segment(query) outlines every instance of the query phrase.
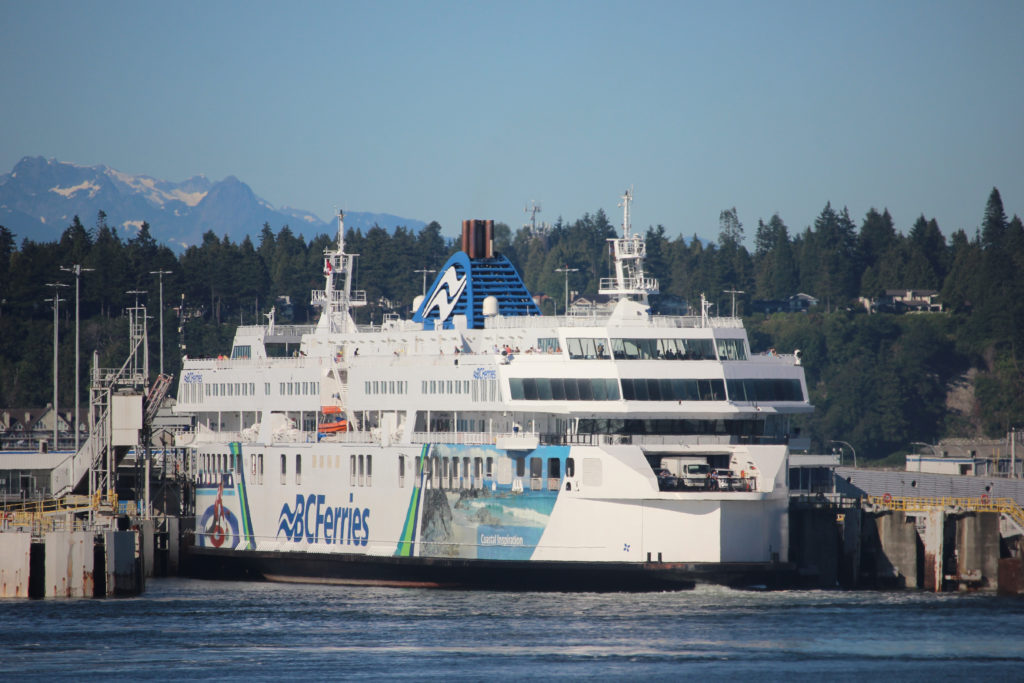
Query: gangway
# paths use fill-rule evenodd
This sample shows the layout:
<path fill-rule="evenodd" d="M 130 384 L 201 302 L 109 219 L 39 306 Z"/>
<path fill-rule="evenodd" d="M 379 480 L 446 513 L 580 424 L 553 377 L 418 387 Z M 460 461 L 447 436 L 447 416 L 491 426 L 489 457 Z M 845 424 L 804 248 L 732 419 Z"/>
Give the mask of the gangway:
<path fill-rule="evenodd" d="M 89 437 L 77 452 L 67 458 L 51 471 L 51 491 L 55 499 L 78 493 L 87 493 L 90 497 L 97 496 L 105 503 L 116 500 L 114 481 L 119 458 L 115 450 L 125 446 L 124 435 L 116 440 L 114 432 L 125 425 L 115 424 L 114 407 L 115 397 L 132 396 L 141 398 L 142 408 L 129 430 L 131 446 L 139 447 L 171 385 L 172 375 L 160 374 L 147 390 L 149 373 L 148 352 L 148 336 L 145 325 L 146 309 L 138 304 L 129 310 L 130 353 L 119 369 L 103 369 L 98 367 L 98 354 L 94 352 L 89 408 Z"/>

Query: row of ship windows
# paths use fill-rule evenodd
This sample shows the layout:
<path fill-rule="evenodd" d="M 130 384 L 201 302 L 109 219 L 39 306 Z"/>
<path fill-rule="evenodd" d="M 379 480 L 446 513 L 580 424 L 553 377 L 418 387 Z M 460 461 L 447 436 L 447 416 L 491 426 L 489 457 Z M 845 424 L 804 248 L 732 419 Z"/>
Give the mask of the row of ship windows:
<path fill-rule="evenodd" d="M 746 360 L 745 344 L 739 339 L 689 339 L 667 338 L 656 339 L 634 338 L 566 338 L 566 345 L 570 359 L 662 360 Z M 551 339 L 540 339 L 538 344 L 542 349 L 550 346 Z"/>
<path fill-rule="evenodd" d="M 497 401 L 497 380 L 455 380 L 421 380 L 421 394 L 471 395 L 472 401 Z M 368 380 L 363 382 L 365 395 L 396 395 L 408 393 L 408 382 L 400 380 Z"/>
<path fill-rule="evenodd" d="M 547 479 L 549 488 L 556 488 L 562 477 L 562 466 L 560 458 L 499 459 L 496 472 L 494 457 L 426 457 L 415 456 L 411 475 L 422 470 L 424 483 L 432 488 L 450 489 L 483 488 L 486 480 L 495 480 L 501 484 L 512 484 L 513 466 L 515 477 L 526 477 L 528 459 L 529 474 L 532 489 L 544 488 L 542 480 Z M 218 482 L 223 474 L 241 473 L 241 456 L 234 454 L 199 454 L 198 467 L 200 479 L 209 484 Z M 349 459 L 350 487 L 372 487 L 373 456 L 369 454 L 350 454 Z M 249 456 L 252 484 L 259 485 L 264 484 L 264 453 L 254 453 Z M 318 455 L 312 456 L 314 468 L 340 468 L 344 456 Z M 400 488 L 406 485 L 407 456 L 399 454 L 397 483 Z M 280 484 L 287 484 L 289 472 L 287 453 L 280 453 Z M 295 485 L 302 485 L 302 454 L 295 454 L 293 474 Z M 565 477 L 575 477 L 575 460 L 570 457 L 565 460 Z M 591 462 L 591 482 L 600 483 L 600 462 Z"/>
<path fill-rule="evenodd" d="M 616 400 L 657 401 L 717 401 L 726 400 L 726 384 L 729 390 L 728 397 L 734 401 L 804 401 L 801 383 L 795 379 L 736 379 L 725 382 L 720 379 L 703 379 L 623 378 L 619 380 L 612 378 L 510 378 L 509 382 L 511 399 L 516 400 L 592 400 L 597 401 Z"/>
<path fill-rule="evenodd" d="M 243 397 L 256 395 L 256 383 L 248 382 L 221 382 L 207 383 L 184 383 L 184 401 L 190 403 L 202 403 L 207 397 Z M 319 382 L 312 381 L 279 382 L 279 395 L 284 396 L 319 395 L 320 387 Z M 271 383 L 264 382 L 264 395 L 271 395 Z"/>

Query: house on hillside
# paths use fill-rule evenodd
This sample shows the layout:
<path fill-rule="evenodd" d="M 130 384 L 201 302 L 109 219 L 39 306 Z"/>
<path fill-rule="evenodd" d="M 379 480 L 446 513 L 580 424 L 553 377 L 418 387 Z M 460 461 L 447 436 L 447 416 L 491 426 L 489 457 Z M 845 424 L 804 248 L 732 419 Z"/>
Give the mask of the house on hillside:
<path fill-rule="evenodd" d="M 874 299 L 860 298 L 861 303 L 869 313 L 881 312 L 897 314 L 912 312 L 943 312 L 943 306 L 940 300 L 939 291 L 923 289 L 888 289 L 881 297 Z"/>
<path fill-rule="evenodd" d="M 62 413 L 53 410 L 51 403 L 40 409 L 10 408 L 0 410 L 0 448 L 7 450 L 18 450 L 55 449 L 52 443 L 54 423 L 56 421 L 59 442 L 58 447 L 65 447 L 72 444 L 74 435 L 73 412 Z M 84 418 L 80 423 L 85 434 Z"/>

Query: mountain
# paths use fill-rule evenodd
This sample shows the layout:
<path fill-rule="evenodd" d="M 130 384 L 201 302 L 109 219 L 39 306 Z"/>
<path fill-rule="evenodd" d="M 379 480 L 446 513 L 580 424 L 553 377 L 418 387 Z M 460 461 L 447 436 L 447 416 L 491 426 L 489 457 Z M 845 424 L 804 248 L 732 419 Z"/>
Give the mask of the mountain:
<path fill-rule="evenodd" d="M 276 208 L 255 194 L 249 186 L 232 175 L 214 183 L 201 174 L 177 183 L 140 175 L 129 175 L 103 165 L 83 166 L 40 157 L 25 157 L 16 164 L 11 173 L 0 176 L 0 224 L 12 231 L 19 240 L 25 238 L 41 242 L 57 240 L 76 214 L 87 228 L 94 225 L 98 212 L 104 210 L 109 225 L 119 227 L 123 237 L 131 238 L 143 222 L 149 222 L 153 238 L 179 250 L 202 241 L 202 235 L 210 229 L 219 236 L 227 235 L 234 241 L 241 241 L 247 235 L 257 237 L 265 222 L 276 232 L 285 225 L 308 239 L 320 233 L 332 234 L 336 229 L 334 221 L 326 222 L 311 212 L 287 207 Z M 376 224 L 390 230 L 400 224 L 416 232 L 426 223 L 387 214 L 347 212 L 346 227 L 367 229 Z"/>

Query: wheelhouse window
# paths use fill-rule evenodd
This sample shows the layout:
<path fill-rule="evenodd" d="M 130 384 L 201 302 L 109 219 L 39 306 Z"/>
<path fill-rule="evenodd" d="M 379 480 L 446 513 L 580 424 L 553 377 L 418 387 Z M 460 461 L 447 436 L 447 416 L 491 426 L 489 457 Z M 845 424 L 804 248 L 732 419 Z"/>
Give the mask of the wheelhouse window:
<path fill-rule="evenodd" d="M 566 343 L 570 359 L 606 359 L 610 357 L 607 348 L 607 341 L 603 338 L 567 338 Z"/>
<path fill-rule="evenodd" d="M 677 378 L 668 379 L 664 378 L 622 378 L 622 395 L 625 400 L 650 401 L 702 401 L 725 400 L 726 396 L 724 381 L 720 379 L 707 379 L 697 380 Z"/>
<path fill-rule="evenodd" d="M 721 360 L 747 360 L 744 343 L 741 339 L 718 339 L 716 342 L 718 355 Z"/>
<path fill-rule="evenodd" d="M 613 358 L 620 360 L 716 360 L 714 342 L 710 339 L 649 339 L 627 338 L 612 338 L 610 341 Z"/>
<path fill-rule="evenodd" d="M 549 400 L 590 401 L 619 400 L 620 396 L 618 380 L 611 378 L 509 378 L 510 397 L 514 400 Z"/>
<path fill-rule="evenodd" d="M 759 402 L 782 401 L 803 401 L 804 399 L 802 387 L 799 380 L 793 379 L 729 379 L 727 385 L 730 400 L 735 401 Z"/>

